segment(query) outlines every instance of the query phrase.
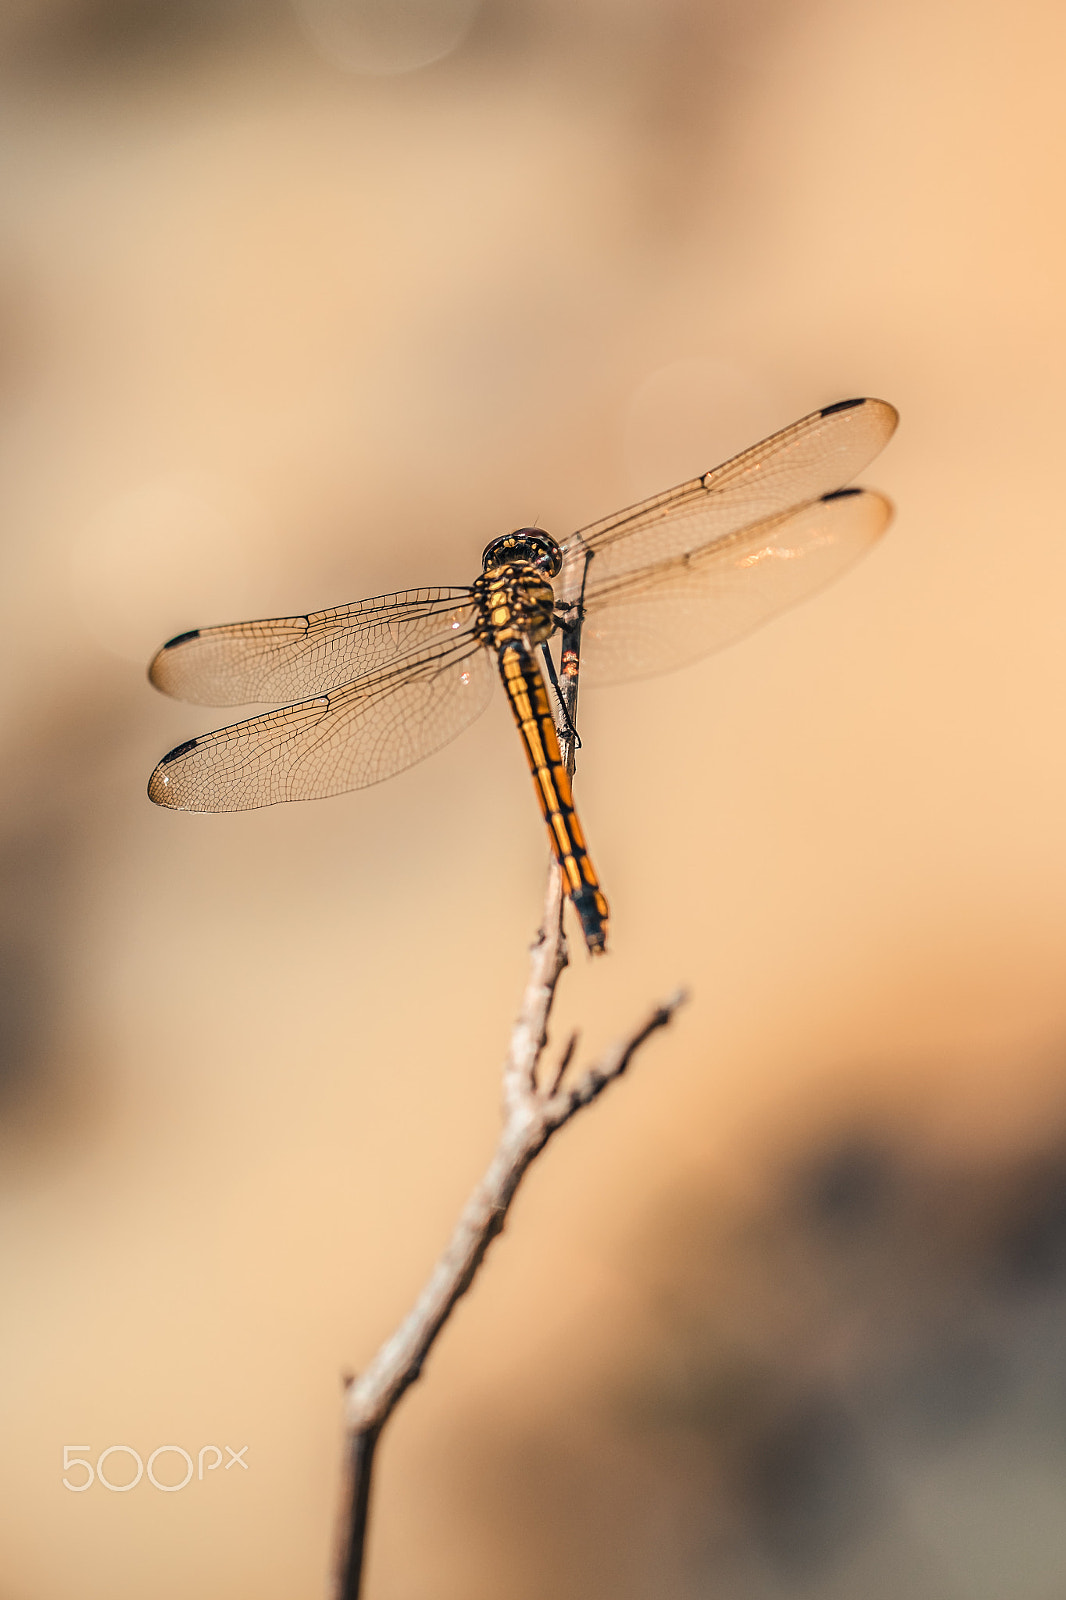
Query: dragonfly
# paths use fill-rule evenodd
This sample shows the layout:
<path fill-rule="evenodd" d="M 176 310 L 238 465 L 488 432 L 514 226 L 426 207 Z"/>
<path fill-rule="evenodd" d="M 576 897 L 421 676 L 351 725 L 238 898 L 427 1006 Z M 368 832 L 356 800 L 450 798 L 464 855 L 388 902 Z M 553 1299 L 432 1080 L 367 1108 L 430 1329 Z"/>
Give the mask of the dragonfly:
<path fill-rule="evenodd" d="M 214 706 L 268 704 L 276 708 L 181 743 L 162 758 L 150 777 L 148 796 L 161 807 L 202 812 L 227 812 L 336 795 L 384 781 L 446 745 L 485 711 L 499 676 L 519 731 L 551 846 L 590 953 L 605 950 L 609 911 L 574 805 L 572 786 L 577 677 L 587 684 L 621 683 L 676 669 L 732 642 L 830 582 L 869 549 L 892 520 L 893 507 L 881 493 L 850 484 L 892 437 L 899 414 L 885 401 L 862 397 L 827 405 L 704 474 L 558 540 L 531 526 L 492 539 L 483 553 L 481 574 L 468 586 L 407 590 L 305 615 L 192 629 L 164 643 L 149 666 L 149 679 L 160 691 L 188 702 Z M 561 645 L 558 673 L 548 646 L 554 635 Z"/>

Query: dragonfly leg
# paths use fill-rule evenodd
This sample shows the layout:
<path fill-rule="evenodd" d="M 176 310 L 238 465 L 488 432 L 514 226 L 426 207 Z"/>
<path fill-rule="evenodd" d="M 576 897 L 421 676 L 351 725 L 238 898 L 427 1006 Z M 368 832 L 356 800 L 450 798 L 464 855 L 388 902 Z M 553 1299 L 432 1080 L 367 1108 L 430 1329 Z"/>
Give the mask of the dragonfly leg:
<path fill-rule="evenodd" d="M 548 679 L 552 687 L 566 730 L 576 749 L 581 749 L 581 740 L 573 721 L 557 675 L 553 659 L 547 641 L 540 646 L 541 653 Z"/>

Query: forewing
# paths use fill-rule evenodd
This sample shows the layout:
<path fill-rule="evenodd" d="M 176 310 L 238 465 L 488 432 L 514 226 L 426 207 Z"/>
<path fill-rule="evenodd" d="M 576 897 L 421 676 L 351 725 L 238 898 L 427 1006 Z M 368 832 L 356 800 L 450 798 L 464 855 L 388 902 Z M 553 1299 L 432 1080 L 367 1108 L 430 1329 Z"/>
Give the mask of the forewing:
<path fill-rule="evenodd" d="M 291 701 L 310 694 L 321 694 L 375 673 L 392 663 L 437 645 L 443 646 L 472 625 L 475 613 L 469 588 L 414 590 L 367 599 L 354 604 L 302 616 L 209 627 L 181 634 L 164 645 L 150 664 L 149 678 L 162 692 L 196 704 L 223 705 Z"/>
<path fill-rule="evenodd" d="M 894 408 L 881 400 L 863 399 L 838 403 L 804 418 L 710 472 L 580 531 L 565 542 L 563 569 L 555 587 L 560 601 L 578 598 L 587 553 L 593 552 L 588 579 L 598 582 L 700 549 L 719 539 L 727 539 L 740 530 L 843 487 L 875 457 L 891 437 L 899 418 Z"/>
<path fill-rule="evenodd" d="M 493 665 L 486 651 L 467 642 L 443 659 L 439 652 L 323 694 L 200 737 L 172 750 L 154 770 L 147 790 L 152 801 L 171 808 L 207 812 L 247 810 L 281 802 L 325 797 L 375 784 L 416 763 L 449 742 L 485 709 L 492 691 Z"/>
<path fill-rule="evenodd" d="M 586 617 L 581 638 L 581 677 L 591 684 L 617 683 L 669 671 L 735 641 L 781 611 L 822 588 L 858 559 L 886 529 L 894 511 L 889 501 L 876 492 L 848 488 L 724 538 L 719 535 L 696 551 L 605 581 L 590 583 L 586 598 Z"/>

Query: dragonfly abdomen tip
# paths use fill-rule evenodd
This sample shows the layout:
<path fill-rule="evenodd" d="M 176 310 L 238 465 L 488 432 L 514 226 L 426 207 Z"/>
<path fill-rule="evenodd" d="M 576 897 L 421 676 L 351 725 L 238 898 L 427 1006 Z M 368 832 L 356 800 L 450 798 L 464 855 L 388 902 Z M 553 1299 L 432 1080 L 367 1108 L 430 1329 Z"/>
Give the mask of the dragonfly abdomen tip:
<path fill-rule="evenodd" d="M 601 891 L 591 885 L 587 885 L 578 892 L 571 895 L 571 899 L 580 920 L 587 947 L 591 954 L 605 953 L 608 911 L 607 903 Z"/>

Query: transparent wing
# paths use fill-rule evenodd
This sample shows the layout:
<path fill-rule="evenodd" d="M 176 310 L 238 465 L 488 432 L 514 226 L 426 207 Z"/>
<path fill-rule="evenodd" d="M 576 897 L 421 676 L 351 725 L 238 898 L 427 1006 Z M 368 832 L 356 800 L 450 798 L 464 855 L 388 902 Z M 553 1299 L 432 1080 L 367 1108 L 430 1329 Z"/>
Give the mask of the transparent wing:
<path fill-rule="evenodd" d="M 452 641 L 472 624 L 475 614 L 470 588 L 429 588 L 376 597 L 345 606 L 302 616 L 210 627 L 181 634 L 164 645 L 149 666 L 150 681 L 164 693 L 196 704 L 225 705 L 287 701 L 328 691 L 374 673 L 403 657 Z"/>
<path fill-rule="evenodd" d="M 880 400 L 862 399 L 840 402 L 804 418 L 710 472 L 582 530 L 565 542 L 563 567 L 554 589 L 563 603 L 579 597 L 586 556 L 593 552 L 588 578 L 598 582 L 700 549 L 717 539 L 727 539 L 740 530 L 844 486 L 874 458 L 889 440 L 899 420 L 895 408 Z"/>
<path fill-rule="evenodd" d="M 331 796 L 382 781 L 438 750 L 476 719 L 488 704 L 493 684 L 493 663 L 487 652 L 467 639 L 444 655 L 439 651 L 294 705 L 287 706 L 192 740 L 170 752 L 152 773 L 148 793 L 153 802 L 172 808 L 207 812 L 246 810 L 281 802 Z"/>
<path fill-rule="evenodd" d="M 847 488 L 726 537 L 718 536 L 695 551 L 587 587 L 586 618 L 581 637 L 581 677 L 590 684 L 618 683 L 678 668 L 739 638 L 768 619 L 829 583 L 862 555 L 886 529 L 894 511 L 889 501 L 876 492 Z"/>

